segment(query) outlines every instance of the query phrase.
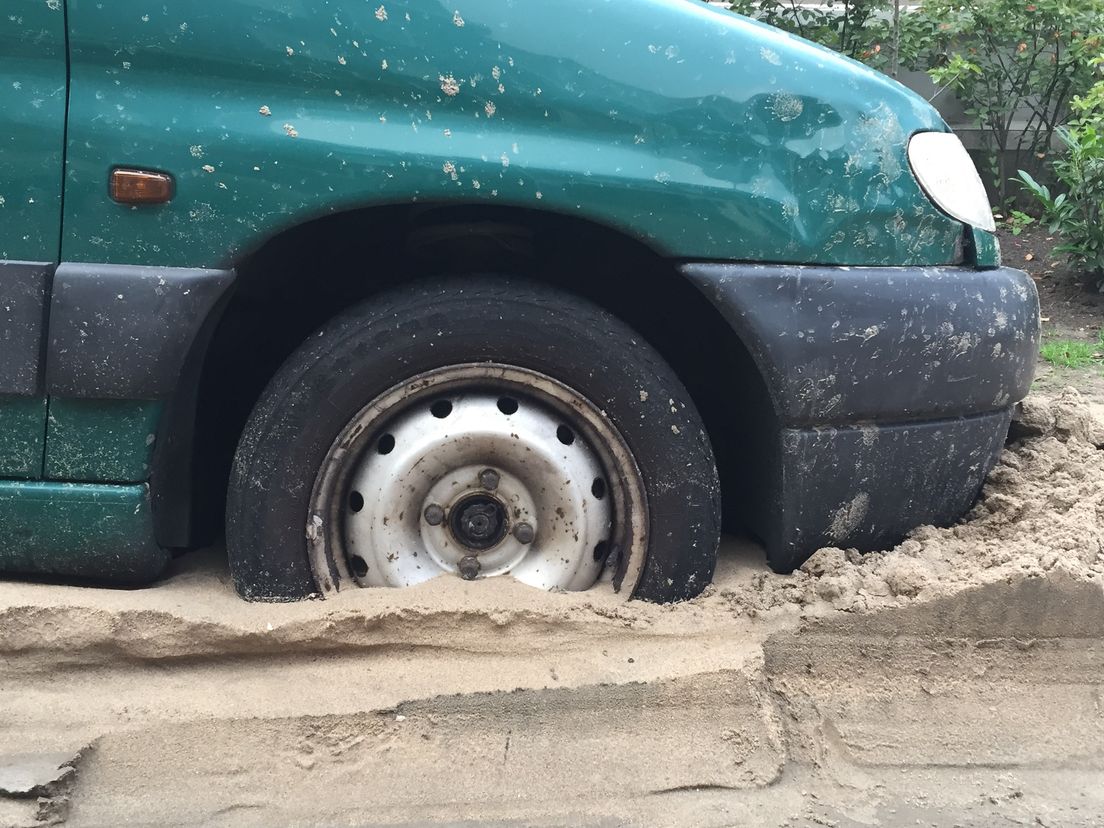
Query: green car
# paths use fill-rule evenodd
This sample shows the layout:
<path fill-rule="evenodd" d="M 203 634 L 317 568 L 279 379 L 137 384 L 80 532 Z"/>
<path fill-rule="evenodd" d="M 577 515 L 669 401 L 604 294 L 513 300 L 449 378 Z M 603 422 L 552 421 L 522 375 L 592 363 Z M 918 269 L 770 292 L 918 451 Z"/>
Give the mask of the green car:
<path fill-rule="evenodd" d="M 441 576 L 479 579 L 503 574 L 542 589 L 605 588 L 659 602 L 695 596 L 711 581 L 723 522 L 759 538 L 775 571 L 791 571 L 822 545 L 883 549 L 920 523 L 953 523 L 973 502 L 1032 378 L 1039 324 L 1036 290 L 1023 272 L 1002 268 L 989 203 L 968 154 L 930 105 L 888 78 L 801 39 L 692 0 L 518 2 L 514 0 L 176 0 L 8 0 L 0 30 L 0 303 L 0 569 L 130 584 L 157 578 L 176 552 L 224 539 L 237 591 L 246 599 L 292 600 L 359 586 L 409 586 Z"/>

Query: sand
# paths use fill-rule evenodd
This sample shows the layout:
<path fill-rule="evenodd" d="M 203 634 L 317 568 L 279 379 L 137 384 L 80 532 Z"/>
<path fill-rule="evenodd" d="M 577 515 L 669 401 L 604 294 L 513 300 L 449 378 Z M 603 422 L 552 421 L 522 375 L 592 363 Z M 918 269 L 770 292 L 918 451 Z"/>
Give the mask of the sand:
<path fill-rule="evenodd" d="M 749 606 L 761 610 L 789 601 L 816 610 L 866 611 L 949 595 L 982 584 L 1061 571 L 1077 579 L 1100 581 L 1104 573 L 1104 427 L 1096 420 L 1076 389 L 1068 388 L 1054 399 L 1029 399 L 1020 407 L 1012 433 L 1013 438 L 990 474 L 977 504 L 959 525 L 948 528 L 920 527 L 893 550 L 864 555 L 852 550 L 826 548 L 818 551 L 792 579 L 758 578 L 752 589 L 718 587 L 719 592 L 729 599 L 735 611 Z"/>
<path fill-rule="evenodd" d="M 1075 390 L 1025 403 L 1011 441 L 969 516 L 954 528 L 921 527 L 895 549 L 875 554 L 824 548 L 792 577 L 769 573 L 755 544 L 727 538 L 714 584 L 697 600 L 669 607 L 622 601 L 604 591 L 547 595 L 504 580 L 472 583 L 443 579 L 408 590 L 354 590 L 332 599 L 288 605 L 247 604 L 234 597 L 219 551 L 185 557 L 165 583 L 143 590 L 106 590 L 9 581 L 0 584 L 0 825 L 542 824 L 649 825 L 1100 824 L 1104 813 L 1104 432 Z"/>

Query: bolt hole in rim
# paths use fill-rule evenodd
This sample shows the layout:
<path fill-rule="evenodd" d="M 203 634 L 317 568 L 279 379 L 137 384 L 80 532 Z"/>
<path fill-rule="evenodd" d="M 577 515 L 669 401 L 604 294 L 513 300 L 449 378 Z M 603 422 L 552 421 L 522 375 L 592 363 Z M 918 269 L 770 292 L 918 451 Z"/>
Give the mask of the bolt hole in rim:
<path fill-rule="evenodd" d="M 601 561 L 607 557 L 609 550 L 609 545 L 607 541 L 603 540 L 598 542 L 595 546 L 593 552 L 594 561 Z"/>
<path fill-rule="evenodd" d="M 606 491 L 606 486 L 605 482 L 600 476 L 594 479 L 590 490 L 596 499 L 601 500 L 605 497 Z"/>
<path fill-rule="evenodd" d="M 423 374 L 390 389 L 363 408 L 334 441 L 315 482 L 308 516 L 308 553 L 321 590 L 328 593 L 347 580 L 363 586 L 409 586 L 444 575 L 469 578 L 505 575 L 541 589 L 585 589 L 606 576 L 620 596 L 629 597 L 641 574 L 647 543 L 647 506 L 640 474 L 626 443 L 605 415 L 575 391 L 549 377 L 527 369 L 492 363 L 453 365 Z"/>

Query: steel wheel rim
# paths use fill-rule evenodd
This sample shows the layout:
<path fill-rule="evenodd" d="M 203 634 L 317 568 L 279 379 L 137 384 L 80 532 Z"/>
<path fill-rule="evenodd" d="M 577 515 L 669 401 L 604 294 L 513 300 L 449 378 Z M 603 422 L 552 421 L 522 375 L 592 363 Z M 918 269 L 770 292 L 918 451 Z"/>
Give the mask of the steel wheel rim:
<path fill-rule="evenodd" d="M 364 586 L 406 586 L 448 574 L 470 579 L 504 575 L 542 589 L 580 590 L 608 578 L 618 594 L 629 598 L 640 577 L 647 546 L 647 507 L 640 472 L 626 443 L 607 416 L 575 390 L 537 371 L 496 363 L 464 363 L 423 373 L 390 389 L 362 408 L 333 442 L 316 479 L 307 516 L 307 542 L 312 568 L 323 595 L 348 582 Z M 499 537 L 481 537 L 483 528 Z"/>

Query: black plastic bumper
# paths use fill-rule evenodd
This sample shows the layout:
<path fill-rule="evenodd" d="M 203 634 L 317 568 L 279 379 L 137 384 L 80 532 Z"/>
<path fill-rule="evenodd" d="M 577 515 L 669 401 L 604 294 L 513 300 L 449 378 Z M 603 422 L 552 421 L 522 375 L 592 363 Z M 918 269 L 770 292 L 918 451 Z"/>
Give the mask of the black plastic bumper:
<path fill-rule="evenodd" d="M 736 504 L 748 525 L 763 539 L 773 568 L 789 572 L 822 545 L 875 549 L 897 542 L 911 528 L 925 523 L 950 524 L 968 510 L 998 455 L 1008 430 L 1011 406 L 1028 394 L 1038 350 L 1039 312 L 1035 286 L 1026 274 L 1012 269 L 803 267 L 694 263 L 682 268 L 728 320 L 754 359 L 765 382 L 771 410 L 762 414 L 772 423 L 773 438 L 742 458 L 759 484 Z"/>

